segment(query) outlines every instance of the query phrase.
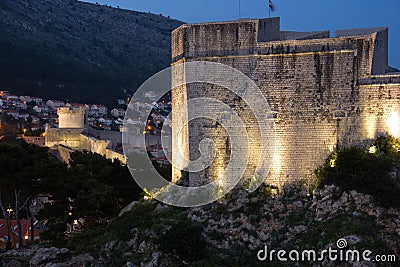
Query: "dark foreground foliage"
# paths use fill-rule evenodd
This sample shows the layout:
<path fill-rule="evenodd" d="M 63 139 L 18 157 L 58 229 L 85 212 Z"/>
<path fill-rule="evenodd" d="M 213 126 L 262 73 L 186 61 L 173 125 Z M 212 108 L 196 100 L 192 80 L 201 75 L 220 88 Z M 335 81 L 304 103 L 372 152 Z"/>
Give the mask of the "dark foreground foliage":
<path fill-rule="evenodd" d="M 338 150 L 328 157 L 324 166 L 316 170 L 317 177 L 320 181 L 320 187 L 327 185 L 334 184 L 346 191 L 355 190 L 359 192 L 369 194 L 373 196 L 377 203 L 385 207 L 400 207 L 400 184 L 399 175 L 400 157 L 398 151 L 400 144 L 394 137 L 388 137 L 380 137 L 373 142 L 373 144 L 366 148 L 359 148 L 355 147 Z"/>

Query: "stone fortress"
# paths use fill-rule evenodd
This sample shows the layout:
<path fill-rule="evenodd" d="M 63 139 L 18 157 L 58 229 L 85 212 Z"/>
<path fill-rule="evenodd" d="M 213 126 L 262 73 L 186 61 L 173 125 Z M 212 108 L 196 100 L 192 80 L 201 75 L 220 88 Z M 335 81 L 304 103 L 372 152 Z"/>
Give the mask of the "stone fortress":
<path fill-rule="evenodd" d="M 400 138 L 400 73 L 388 66 L 388 28 L 353 29 L 336 31 L 336 37 L 330 38 L 330 31 L 310 32 L 300 32 L 280 31 L 280 18 L 246 19 L 234 21 L 183 25 L 172 32 L 172 66 L 185 62 L 200 61 L 208 61 L 220 63 L 236 68 L 251 78 L 259 87 L 268 101 L 274 117 L 277 139 L 275 152 L 270 156 L 273 163 L 265 180 L 268 184 L 280 186 L 287 182 L 314 180 L 314 169 L 323 164 L 328 155 L 337 148 L 359 145 L 366 145 L 379 134 L 389 134 Z M 204 184 L 216 179 L 229 160 L 229 138 L 220 125 L 206 119 L 196 119 L 188 124 L 185 130 L 186 136 L 172 139 L 173 157 L 179 147 L 183 150 L 186 157 L 194 160 L 199 157 L 199 141 L 206 137 L 214 138 L 216 146 L 216 157 L 212 165 L 204 171 L 189 174 L 189 179 L 192 185 Z M 251 179 L 256 166 L 260 143 L 259 132 L 254 126 L 255 119 L 245 102 L 226 89 L 214 85 L 204 84 L 190 84 L 172 89 L 173 109 L 180 105 L 185 105 L 188 99 L 199 97 L 209 97 L 217 99 L 227 104 L 241 116 L 251 137 L 250 151 L 250 160 L 245 173 L 246 178 Z M 185 115 L 173 116 L 173 137 Z M 175 181 L 187 176 L 181 171 L 173 168 L 173 177 Z M 184 78 L 182 72 L 175 72 L 172 79 L 178 80 Z"/>
<path fill-rule="evenodd" d="M 86 126 L 86 108 L 81 108 L 61 107 L 56 110 L 59 117 L 59 128 L 47 128 L 45 138 L 45 146 L 50 147 L 59 157 L 61 159 L 67 162 L 70 157 L 70 153 L 76 150 L 84 150 L 100 154 L 109 159 L 114 159 L 116 158 L 125 164 L 126 160 L 123 154 L 116 152 L 111 149 L 111 141 L 118 142 L 122 142 L 121 132 L 114 132 L 116 137 L 107 136 L 107 140 L 98 139 L 89 135 L 89 133 L 97 135 L 101 135 L 101 133 L 95 131 Z"/>

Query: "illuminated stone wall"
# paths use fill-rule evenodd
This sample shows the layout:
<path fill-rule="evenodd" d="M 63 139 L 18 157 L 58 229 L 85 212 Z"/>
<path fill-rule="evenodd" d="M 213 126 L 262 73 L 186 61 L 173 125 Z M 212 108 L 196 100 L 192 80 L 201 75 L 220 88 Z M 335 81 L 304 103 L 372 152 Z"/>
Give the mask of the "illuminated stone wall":
<path fill-rule="evenodd" d="M 50 129 L 46 129 L 45 144 L 45 146 L 50 147 L 52 147 L 56 145 L 61 145 L 72 148 L 79 148 L 81 145 L 81 134 L 83 129 L 66 129 L 52 128 L 48 128 Z"/>
<path fill-rule="evenodd" d="M 400 138 L 400 75 L 384 75 L 387 65 L 387 28 L 362 29 L 337 31 L 337 38 L 329 38 L 329 32 L 300 33 L 292 32 L 279 32 L 279 18 L 269 19 L 183 25 L 172 33 L 172 47 L 173 64 L 194 61 L 209 61 L 221 63 L 234 67 L 249 76 L 259 87 L 267 99 L 274 114 L 277 134 L 277 150 L 273 155 L 269 155 L 273 161 L 269 176 L 264 178 L 271 184 L 280 185 L 287 182 L 313 178 L 313 170 L 322 164 L 328 154 L 338 147 L 365 144 L 380 133 L 389 133 Z M 218 178 L 218 173 L 225 169 L 229 156 L 229 141 L 225 131 L 214 122 L 198 119 L 185 128 L 186 134 L 178 140 L 173 140 L 173 158 L 176 157 L 176 149 L 181 146 L 189 159 L 198 159 L 198 143 L 205 137 L 214 138 L 217 148 L 217 156 L 211 167 L 204 171 L 188 175 L 193 185 L 203 184 Z M 250 147 L 251 155 L 245 178 L 250 178 L 260 151 L 259 146 L 260 139 L 254 116 L 244 102 L 226 89 L 204 84 L 193 84 L 177 88 L 172 92 L 173 108 L 186 103 L 187 99 L 205 96 L 215 98 L 229 105 L 241 116 L 251 137 Z M 173 130 L 180 128 L 187 117 L 182 113 L 173 117 Z M 179 71 L 173 74 L 173 80 L 184 80 L 184 73 Z M 175 169 L 173 174 L 175 181 L 180 178 L 181 172 Z"/>
<path fill-rule="evenodd" d="M 45 142 L 46 146 L 59 151 L 60 158 L 66 161 L 70 160 L 67 154 L 74 150 L 84 150 L 99 154 L 111 159 L 115 159 L 116 158 L 125 164 L 126 162 L 125 156 L 110 149 L 109 150 L 110 140 L 103 140 L 82 134 L 87 131 L 84 127 L 85 110 L 82 108 L 58 108 L 59 122 L 59 128 L 50 128 L 46 129 Z M 110 134 L 116 141 L 121 140 L 112 134 Z M 118 131 L 117 135 L 122 135 Z"/>
<path fill-rule="evenodd" d="M 76 108 L 62 107 L 57 109 L 57 113 L 59 117 L 59 128 L 62 129 L 83 129 L 84 127 L 84 123 L 85 109 L 83 108 Z"/>

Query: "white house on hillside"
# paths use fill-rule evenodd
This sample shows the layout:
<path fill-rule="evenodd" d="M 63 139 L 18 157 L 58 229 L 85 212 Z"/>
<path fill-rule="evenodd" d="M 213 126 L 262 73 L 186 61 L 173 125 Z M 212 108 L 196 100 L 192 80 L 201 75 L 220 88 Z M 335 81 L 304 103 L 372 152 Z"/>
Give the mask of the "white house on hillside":
<path fill-rule="evenodd" d="M 124 117 L 125 115 L 125 111 L 127 110 L 119 108 L 115 108 L 111 111 L 111 115 L 115 117 Z"/>

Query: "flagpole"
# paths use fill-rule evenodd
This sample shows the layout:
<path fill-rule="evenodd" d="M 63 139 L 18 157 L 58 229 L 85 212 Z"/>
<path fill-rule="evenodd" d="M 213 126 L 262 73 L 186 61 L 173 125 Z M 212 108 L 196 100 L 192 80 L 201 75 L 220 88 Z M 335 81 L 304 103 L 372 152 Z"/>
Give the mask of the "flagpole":
<path fill-rule="evenodd" d="M 239 2 L 239 19 L 241 19 L 241 0 L 237 1 Z"/>
<path fill-rule="evenodd" d="M 268 12 L 269 19 L 271 16 L 271 0 L 268 0 L 268 8 L 269 14 Z"/>

